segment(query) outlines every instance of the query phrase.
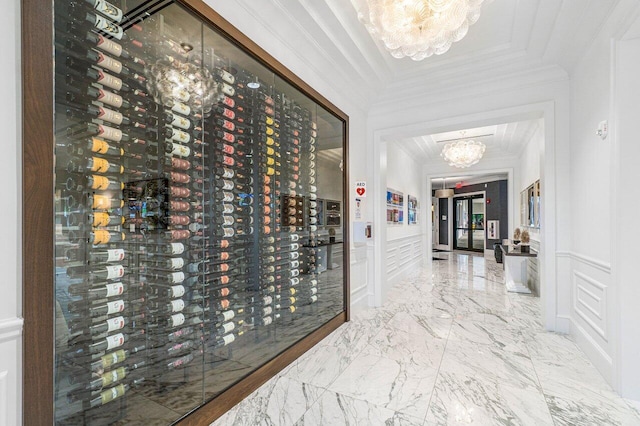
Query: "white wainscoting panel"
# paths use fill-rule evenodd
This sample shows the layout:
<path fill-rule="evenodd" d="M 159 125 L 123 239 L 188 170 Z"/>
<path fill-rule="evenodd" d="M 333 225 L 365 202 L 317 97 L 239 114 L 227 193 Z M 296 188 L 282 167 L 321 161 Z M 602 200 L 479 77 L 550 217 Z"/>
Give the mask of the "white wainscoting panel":
<path fill-rule="evenodd" d="M 575 313 L 581 318 L 599 335 L 606 341 L 608 340 L 606 329 L 607 293 L 607 286 L 584 274 L 574 270 L 573 273 L 573 308 Z"/>
<path fill-rule="evenodd" d="M 387 241 L 387 253 L 386 257 L 387 265 L 387 281 L 398 279 L 410 272 L 422 263 L 423 254 L 422 234 Z"/>
<path fill-rule="evenodd" d="M 570 310 L 571 326 L 571 333 L 577 343 L 609 383 L 613 383 L 613 363 L 614 343 L 612 316 L 615 308 L 611 305 L 615 300 L 615 287 L 612 287 L 611 270 L 610 263 L 581 254 L 569 251 L 568 255 L 571 260 L 571 306 Z"/>
<path fill-rule="evenodd" d="M 352 308 L 359 306 L 367 306 L 369 295 L 373 293 L 371 288 L 372 284 L 368 275 L 367 246 L 363 245 L 351 249 L 350 258 L 350 281 L 351 303 Z"/>

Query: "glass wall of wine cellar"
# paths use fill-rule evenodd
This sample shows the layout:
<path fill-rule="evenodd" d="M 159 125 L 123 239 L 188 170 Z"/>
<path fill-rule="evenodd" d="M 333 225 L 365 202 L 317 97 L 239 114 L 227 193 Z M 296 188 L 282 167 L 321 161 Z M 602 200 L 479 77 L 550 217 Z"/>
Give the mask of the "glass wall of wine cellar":
<path fill-rule="evenodd" d="M 216 396 L 345 310 L 344 259 L 334 256 L 326 268 L 327 247 L 341 243 L 343 220 L 328 238 L 335 218 L 327 225 L 323 201 L 318 199 L 319 156 L 326 150 L 343 155 L 346 122 L 277 75 L 178 1 L 58 0 L 54 2 L 55 78 L 54 204 L 55 208 L 55 351 L 54 412 L 56 424 L 123 424 L 155 407 L 166 412 L 166 425 L 174 422 Z M 336 162 L 335 174 L 342 174 Z"/>

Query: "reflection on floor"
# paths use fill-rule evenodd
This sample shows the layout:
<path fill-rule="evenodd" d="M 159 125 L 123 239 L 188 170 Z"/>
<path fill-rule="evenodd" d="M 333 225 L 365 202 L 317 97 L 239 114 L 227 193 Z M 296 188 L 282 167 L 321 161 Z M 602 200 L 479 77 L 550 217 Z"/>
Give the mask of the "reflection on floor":
<path fill-rule="evenodd" d="M 339 329 L 217 421 L 212 425 L 452 425 L 473 423 L 479 425 L 640 425 L 640 413 L 615 393 L 572 341 L 567 336 L 542 331 L 539 299 L 526 295 L 505 293 L 502 267 L 493 260 L 470 254 L 454 253 L 447 261 L 433 262 L 433 273 L 425 270 L 395 285 L 391 292 L 390 300 L 384 307 L 355 312 L 352 321 Z"/>

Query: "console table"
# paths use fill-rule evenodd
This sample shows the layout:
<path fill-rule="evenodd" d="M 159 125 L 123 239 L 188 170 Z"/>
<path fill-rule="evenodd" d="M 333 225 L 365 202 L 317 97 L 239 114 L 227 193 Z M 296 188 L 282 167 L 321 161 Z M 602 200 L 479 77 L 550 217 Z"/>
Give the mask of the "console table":
<path fill-rule="evenodd" d="M 513 292 L 530 294 L 531 292 L 527 284 L 527 259 L 537 257 L 537 253 L 525 253 L 521 252 L 519 247 L 500 245 L 501 249 L 503 252 L 503 260 L 505 275 L 505 284 L 509 292 Z"/>

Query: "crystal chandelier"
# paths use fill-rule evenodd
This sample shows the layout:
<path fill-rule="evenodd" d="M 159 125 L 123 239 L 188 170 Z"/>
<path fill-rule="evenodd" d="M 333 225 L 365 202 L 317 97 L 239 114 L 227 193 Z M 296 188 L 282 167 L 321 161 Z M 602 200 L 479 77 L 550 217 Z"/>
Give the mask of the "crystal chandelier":
<path fill-rule="evenodd" d="M 447 143 L 442 150 L 441 155 L 449 164 L 451 166 L 461 168 L 467 168 L 479 162 L 485 151 L 486 147 L 482 142 L 471 140 L 458 140 L 458 141 Z"/>
<path fill-rule="evenodd" d="M 146 69 L 148 77 L 147 88 L 157 103 L 172 107 L 176 102 L 180 102 L 195 110 L 208 114 L 220 96 L 220 88 L 208 69 L 204 68 L 197 56 L 193 61 L 189 61 L 189 53 L 194 48 L 184 42 L 182 46 L 184 50 L 181 60 L 176 57 L 168 55 L 154 63 Z"/>
<path fill-rule="evenodd" d="M 481 5 L 484 0 L 364 0 L 363 5 L 358 11 L 358 18 L 366 27 L 373 37 L 381 40 L 394 58 L 401 58 L 407 56 L 417 61 L 422 60 L 435 54 L 439 55 L 448 51 L 453 42 L 460 41 L 467 33 L 470 25 L 474 24 L 479 18 Z"/>

